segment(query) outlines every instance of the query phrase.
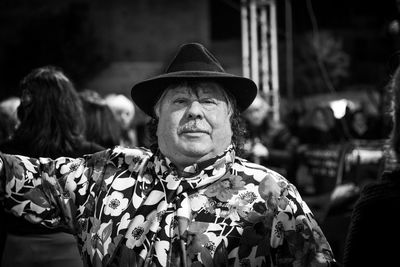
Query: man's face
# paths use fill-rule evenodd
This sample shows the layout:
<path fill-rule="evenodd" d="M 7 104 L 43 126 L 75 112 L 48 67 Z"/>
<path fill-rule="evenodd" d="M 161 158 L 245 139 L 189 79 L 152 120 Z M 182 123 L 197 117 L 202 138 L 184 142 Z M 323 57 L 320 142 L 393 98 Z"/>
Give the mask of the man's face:
<path fill-rule="evenodd" d="M 231 144 L 232 134 L 230 119 L 230 110 L 222 88 L 218 84 L 211 82 L 197 84 L 196 88 L 191 88 L 182 85 L 169 88 L 164 96 L 160 101 L 159 113 L 159 121 L 157 130 L 158 142 L 161 152 L 180 168 L 212 158 L 222 152 Z"/>

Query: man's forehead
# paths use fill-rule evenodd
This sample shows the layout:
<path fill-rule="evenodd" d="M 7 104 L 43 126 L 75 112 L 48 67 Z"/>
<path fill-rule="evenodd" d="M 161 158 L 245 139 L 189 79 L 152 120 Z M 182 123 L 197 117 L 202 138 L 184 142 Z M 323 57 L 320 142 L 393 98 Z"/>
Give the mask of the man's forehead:
<path fill-rule="evenodd" d="M 180 94 L 205 94 L 218 95 L 222 95 L 224 94 L 223 89 L 219 84 L 214 82 L 208 81 L 203 81 L 205 82 L 184 83 L 173 85 L 167 88 L 167 93 Z"/>

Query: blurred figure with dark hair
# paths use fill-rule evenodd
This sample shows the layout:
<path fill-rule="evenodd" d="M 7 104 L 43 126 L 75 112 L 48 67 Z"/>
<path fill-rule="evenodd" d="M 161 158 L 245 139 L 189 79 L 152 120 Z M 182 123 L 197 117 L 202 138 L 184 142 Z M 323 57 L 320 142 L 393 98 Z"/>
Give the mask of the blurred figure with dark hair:
<path fill-rule="evenodd" d="M 44 156 L 54 158 L 67 155 L 74 157 L 80 156 L 101 149 L 98 145 L 87 141 L 84 136 L 85 130 L 85 120 L 81 100 L 73 84 L 65 75 L 61 70 L 53 66 L 48 66 L 35 69 L 30 73 L 21 81 L 20 86 L 22 92 L 21 103 L 18 109 L 18 116 L 20 120 L 20 127 L 16 130 L 14 138 L 8 143 L 2 146 L 1 150 L 8 153 L 20 153 L 31 156 Z"/>
<path fill-rule="evenodd" d="M 20 124 L 11 140 L 3 144 L 0 148 L 2 152 L 26 155 L 34 157 L 45 157 L 56 158 L 61 156 L 78 157 L 88 153 L 93 153 L 104 148 L 84 139 L 85 123 L 81 100 L 73 84 L 61 70 L 53 66 L 47 66 L 32 70 L 19 84 L 22 92 L 21 103 L 18 109 L 18 116 L 20 120 Z M 17 217 L 7 213 L 5 217 L 7 235 L 1 266 L 52 266 L 56 267 L 71 266 L 82 266 L 82 260 L 78 252 L 76 240 L 72 234 L 75 230 L 70 221 L 68 224 L 70 229 L 50 229 L 38 224 L 28 223 L 25 219 Z M 35 194 L 30 194 L 29 198 L 34 202 L 41 201 Z M 68 187 L 75 187 L 76 183 L 71 183 L 67 180 Z"/>
<path fill-rule="evenodd" d="M 122 127 L 120 123 L 115 116 L 111 109 L 107 104 L 104 98 L 97 92 L 93 90 L 87 89 L 79 93 L 82 101 L 85 114 L 86 128 L 85 135 L 87 139 L 92 141 L 106 148 L 109 148 L 120 144 L 121 135 L 122 131 Z"/>
<path fill-rule="evenodd" d="M 353 209 L 349 231 L 347 236 L 343 260 L 344 267 L 359 266 L 394 266 L 398 261 L 398 247 L 397 243 L 400 238 L 400 229 L 395 215 L 400 212 L 400 166 L 399 162 L 400 154 L 400 67 L 395 72 L 388 87 L 392 94 L 392 106 L 393 110 L 392 114 L 393 126 L 390 143 L 388 144 L 385 156 L 385 165 L 384 170 L 379 180 L 369 184 L 364 187 L 358 200 Z"/>

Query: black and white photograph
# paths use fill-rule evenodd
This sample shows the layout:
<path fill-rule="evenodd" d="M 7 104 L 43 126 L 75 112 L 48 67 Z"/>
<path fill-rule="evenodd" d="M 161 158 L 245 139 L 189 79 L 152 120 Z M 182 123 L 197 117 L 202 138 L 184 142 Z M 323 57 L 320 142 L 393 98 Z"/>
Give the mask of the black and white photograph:
<path fill-rule="evenodd" d="M 397 219 L 400 208 L 400 0 L 371 1 L 265 0 L 116 0 L 112 1 L 66 0 L 1 0 L 0 5 L 0 267 L 338 267 L 399 266 L 400 230 Z"/>

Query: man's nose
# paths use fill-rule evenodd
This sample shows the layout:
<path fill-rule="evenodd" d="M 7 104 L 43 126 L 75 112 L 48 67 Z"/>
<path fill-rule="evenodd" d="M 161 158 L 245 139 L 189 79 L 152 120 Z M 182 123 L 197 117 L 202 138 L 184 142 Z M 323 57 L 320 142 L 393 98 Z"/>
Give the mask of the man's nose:
<path fill-rule="evenodd" d="M 191 119 L 203 118 L 203 109 L 201 104 L 197 101 L 192 101 L 188 107 L 187 110 L 187 117 Z"/>

